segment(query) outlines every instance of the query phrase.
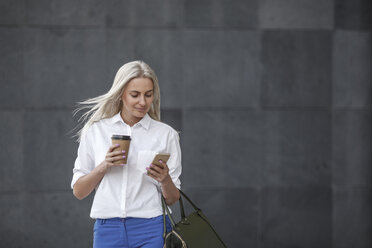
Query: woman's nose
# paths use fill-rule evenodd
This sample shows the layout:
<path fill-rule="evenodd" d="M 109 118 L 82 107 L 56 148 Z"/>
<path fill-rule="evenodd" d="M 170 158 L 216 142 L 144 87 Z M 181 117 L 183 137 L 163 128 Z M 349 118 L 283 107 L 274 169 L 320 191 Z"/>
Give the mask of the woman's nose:
<path fill-rule="evenodd" d="M 139 98 L 141 99 L 140 100 L 139 104 L 141 105 L 145 105 L 146 104 L 144 96 L 143 96 Z"/>

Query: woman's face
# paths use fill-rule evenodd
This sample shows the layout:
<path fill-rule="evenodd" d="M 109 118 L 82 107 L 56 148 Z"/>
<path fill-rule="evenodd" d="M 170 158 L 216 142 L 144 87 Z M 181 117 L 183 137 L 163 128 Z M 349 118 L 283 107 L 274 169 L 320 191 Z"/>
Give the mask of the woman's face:
<path fill-rule="evenodd" d="M 128 82 L 126 86 L 123 94 L 121 98 L 123 103 L 123 109 L 122 109 L 124 121 L 128 121 L 132 123 L 135 123 L 142 119 L 150 109 L 153 101 L 153 83 L 151 79 L 147 78 L 135 78 Z"/>

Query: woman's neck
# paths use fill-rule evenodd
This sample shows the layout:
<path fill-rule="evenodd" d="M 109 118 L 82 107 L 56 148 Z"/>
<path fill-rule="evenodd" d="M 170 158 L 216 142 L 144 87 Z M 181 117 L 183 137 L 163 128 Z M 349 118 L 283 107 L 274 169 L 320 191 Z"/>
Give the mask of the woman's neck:
<path fill-rule="evenodd" d="M 138 118 L 134 117 L 130 118 L 128 114 L 127 116 L 122 110 L 120 114 L 122 118 L 125 123 L 132 127 L 134 125 L 139 122 L 142 118 Z"/>

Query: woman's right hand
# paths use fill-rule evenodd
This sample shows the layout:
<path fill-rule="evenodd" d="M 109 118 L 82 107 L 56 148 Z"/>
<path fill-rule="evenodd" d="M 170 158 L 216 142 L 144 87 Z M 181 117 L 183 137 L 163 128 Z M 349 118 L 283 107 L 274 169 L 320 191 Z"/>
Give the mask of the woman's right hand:
<path fill-rule="evenodd" d="M 109 168 L 114 167 L 118 167 L 126 165 L 124 164 L 113 164 L 117 161 L 122 159 L 126 157 L 126 152 L 125 150 L 113 151 L 120 145 L 118 144 L 114 144 L 116 145 L 111 145 L 106 155 L 105 159 L 101 164 L 104 169 L 105 167 L 105 173 Z"/>
<path fill-rule="evenodd" d="M 117 166 L 122 166 L 125 164 L 119 164 L 117 165 L 113 163 L 126 157 L 126 151 L 115 151 L 113 150 L 119 146 L 117 145 L 111 145 L 107 153 L 104 161 L 98 166 L 93 169 L 90 173 L 79 178 L 75 184 L 73 189 L 73 193 L 79 200 L 83 199 L 90 194 L 102 179 L 110 167 Z"/>

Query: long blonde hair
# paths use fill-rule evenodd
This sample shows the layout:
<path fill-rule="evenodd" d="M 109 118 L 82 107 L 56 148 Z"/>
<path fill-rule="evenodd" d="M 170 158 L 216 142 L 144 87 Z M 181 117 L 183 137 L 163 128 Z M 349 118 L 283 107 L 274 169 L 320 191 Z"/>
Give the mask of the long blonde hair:
<path fill-rule="evenodd" d="M 111 88 L 107 93 L 78 103 L 78 108 L 73 111 L 73 115 L 84 109 L 90 109 L 80 117 L 78 121 L 80 123 L 85 123 L 83 127 L 77 133 L 79 142 L 81 138 L 85 134 L 90 126 L 94 123 L 103 119 L 112 117 L 121 111 L 122 105 L 122 101 L 120 101 L 127 83 L 133 79 L 143 77 L 151 79 L 154 85 L 153 94 L 154 97 L 152 105 L 148 113 L 152 119 L 160 121 L 160 91 L 156 74 L 144 61 L 133 61 L 123 65 L 117 72 Z"/>

